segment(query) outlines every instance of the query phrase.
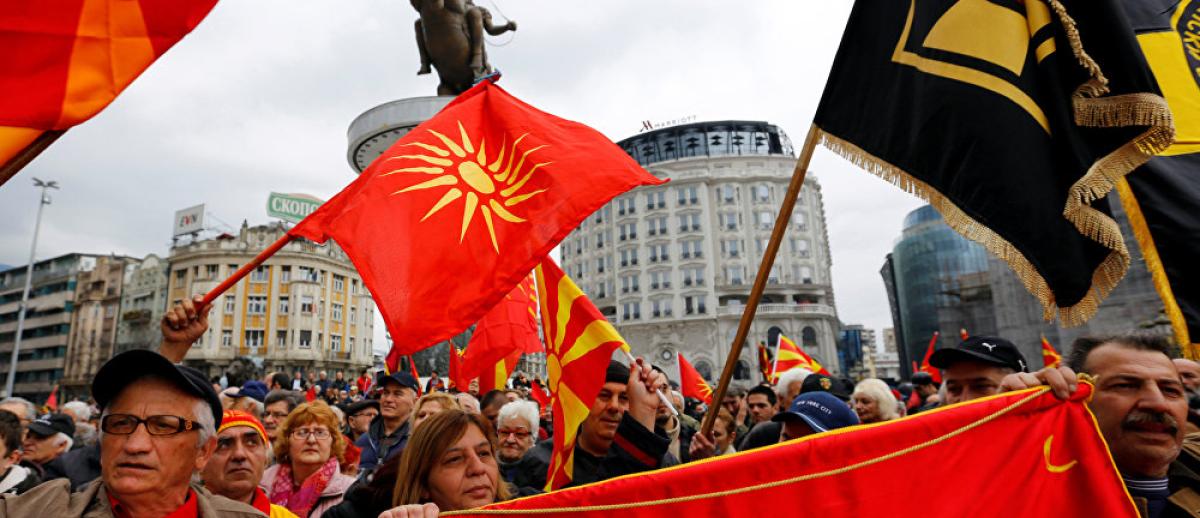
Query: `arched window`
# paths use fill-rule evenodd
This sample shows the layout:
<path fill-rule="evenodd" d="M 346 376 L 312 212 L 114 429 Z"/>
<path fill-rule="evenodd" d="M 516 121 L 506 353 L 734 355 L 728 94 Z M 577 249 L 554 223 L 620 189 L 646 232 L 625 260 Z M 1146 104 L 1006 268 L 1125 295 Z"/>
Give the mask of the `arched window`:
<path fill-rule="evenodd" d="M 816 332 L 814 328 L 810 327 L 805 327 L 802 331 L 802 345 L 807 348 L 812 347 L 814 348 L 818 346 Z"/>
<path fill-rule="evenodd" d="M 710 382 L 713 380 L 713 368 L 709 361 L 701 359 L 695 362 L 694 366 L 702 378 Z"/>
<path fill-rule="evenodd" d="M 746 380 L 750 379 L 750 367 L 748 363 L 744 360 L 738 360 L 736 366 L 734 374 L 734 379 L 739 380 Z"/>

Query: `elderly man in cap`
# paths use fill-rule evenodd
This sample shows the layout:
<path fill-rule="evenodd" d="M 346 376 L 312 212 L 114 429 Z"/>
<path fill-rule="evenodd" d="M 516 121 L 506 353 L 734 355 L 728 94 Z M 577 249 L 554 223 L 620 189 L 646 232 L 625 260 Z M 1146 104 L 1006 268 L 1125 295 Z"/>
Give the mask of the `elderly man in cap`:
<path fill-rule="evenodd" d="M 216 449 L 200 474 L 205 486 L 214 494 L 248 504 L 271 518 L 294 518 L 295 514 L 284 507 L 272 504 L 265 493 L 258 487 L 266 466 L 270 446 L 264 426 L 249 413 L 238 410 L 225 410 L 217 435 Z"/>
<path fill-rule="evenodd" d="M 1011 342 L 1002 338 L 979 336 L 972 336 L 953 348 L 938 349 L 930 358 L 931 365 L 942 370 L 946 396 L 942 403 L 948 405 L 980 398 L 1000 393 L 1000 384 L 1006 375 L 1021 372 L 1027 372 L 1027 364 L 1023 356 Z"/>
<path fill-rule="evenodd" d="M 401 371 L 385 375 L 382 373 L 378 380 L 380 413 L 370 425 L 367 432 L 358 438 L 354 445 L 362 450 L 359 466 L 359 477 L 369 474 L 385 461 L 401 453 L 407 443 L 410 432 L 409 416 L 415 403 L 419 386 L 417 380 L 409 373 Z"/>
<path fill-rule="evenodd" d="M 596 482 L 622 475 L 678 464 L 678 460 L 668 453 L 669 439 L 653 427 L 659 400 L 654 388 L 662 383 L 663 375 L 652 370 L 648 365 L 635 364 L 633 369 L 611 360 L 605 376 L 605 382 L 579 430 L 574 451 L 574 475 L 571 486 Z M 544 487 L 553 449 L 553 439 L 546 439 L 528 451 L 522 461 L 531 467 L 516 474 L 513 483 L 518 487 Z"/>
<path fill-rule="evenodd" d="M 1044 369 L 1035 373 L 1014 373 L 1002 381 L 1003 390 L 1018 390 L 1045 384 L 1049 386 L 1057 397 L 1065 399 L 1077 389 L 1076 371 L 1092 376 L 1095 389 L 1088 405 L 1108 446 L 1114 462 L 1142 517 L 1151 518 L 1184 516 L 1200 518 L 1200 444 L 1193 438 L 1184 439 L 1184 427 L 1188 406 L 1186 389 L 1172 357 L 1175 349 L 1164 337 L 1132 334 L 1101 337 L 1082 337 L 1074 341 L 1064 367 Z"/>
<path fill-rule="evenodd" d="M 254 507 L 212 494 L 202 487 L 189 485 L 193 475 L 207 463 L 216 446 L 215 429 L 221 422 L 220 402 L 205 376 L 194 369 L 175 365 L 159 354 L 144 350 L 134 350 L 115 356 L 104 365 L 93 380 L 92 393 L 102 410 L 100 449 L 101 478 L 71 494 L 68 480 L 54 480 L 17 497 L 0 496 L 0 516 L 105 517 L 158 517 L 162 516 L 215 517 L 222 516 L 239 517 L 262 516 Z"/>
<path fill-rule="evenodd" d="M 73 419 L 66 414 L 56 413 L 42 416 L 30 423 L 22 447 L 22 459 L 43 466 L 62 455 L 71 449 L 75 427 Z"/>

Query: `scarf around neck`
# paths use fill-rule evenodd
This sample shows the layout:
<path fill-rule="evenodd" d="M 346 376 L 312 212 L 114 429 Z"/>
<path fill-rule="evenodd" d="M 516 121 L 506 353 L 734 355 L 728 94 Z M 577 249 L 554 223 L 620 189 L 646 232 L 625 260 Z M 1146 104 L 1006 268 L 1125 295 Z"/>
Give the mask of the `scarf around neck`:
<path fill-rule="evenodd" d="M 299 490 L 293 490 L 293 471 L 290 463 L 281 464 L 271 488 L 270 497 L 271 503 L 284 506 L 300 517 L 306 517 L 338 470 L 339 465 L 336 457 L 331 457 L 325 464 L 301 483 Z"/>

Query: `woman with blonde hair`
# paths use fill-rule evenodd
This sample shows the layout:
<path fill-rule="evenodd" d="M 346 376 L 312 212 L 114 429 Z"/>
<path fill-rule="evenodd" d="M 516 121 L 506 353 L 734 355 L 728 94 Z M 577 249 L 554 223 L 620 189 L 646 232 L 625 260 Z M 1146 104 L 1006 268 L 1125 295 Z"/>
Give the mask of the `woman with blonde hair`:
<path fill-rule="evenodd" d="M 329 406 L 321 400 L 297 406 L 279 426 L 272 446 L 277 464 L 265 470 L 260 485 L 272 503 L 286 507 L 301 518 L 317 518 L 330 508 L 340 503 L 347 489 L 354 483 L 355 479 L 340 472 L 339 466 L 344 460 L 346 441 L 340 432 L 339 421 Z"/>
<path fill-rule="evenodd" d="M 869 378 L 863 380 L 856 385 L 851 397 L 851 404 L 862 424 L 893 420 L 899 417 L 897 401 L 886 383 L 876 378 Z"/>
<path fill-rule="evenodd" d="M 456 398 L 449 394 L 442 392 L 433 392 L 424 395 L 418 399 L 410 416 L 410 425 L 409 430 L 415 430 L 417 425 L 421 423 L 428 418 L 443 411 L 452 409 L 457 410 L 461 409 Z"/>

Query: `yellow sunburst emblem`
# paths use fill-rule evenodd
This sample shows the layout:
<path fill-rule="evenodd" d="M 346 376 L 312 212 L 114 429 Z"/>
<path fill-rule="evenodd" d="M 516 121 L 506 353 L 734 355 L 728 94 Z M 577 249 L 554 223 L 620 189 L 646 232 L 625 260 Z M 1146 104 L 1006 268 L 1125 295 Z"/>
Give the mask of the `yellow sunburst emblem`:
<path fill-rule="evenodd" d="M 409 161 L 422 163 L 387 171 L 381 177 L 396 174 L 424 174 L 436 177 L 395 191 L 393 195 L 440 187 L 450 187 L 419 221 L 423 222 L 448 205 L 462 198 L 464 202 L 459 243 L 462 243 L 476 213 L 480 214 L 485 224 L 494 250 L 499 253 L 493 216 L 510 223 L 522 223 L 528 221 L 509 210 L 547 190 L 543 189 L 526 192 L 522 191 L 537 170 L 553 162 L 534 163 L 526 169 L 526 161 L 529 155 L 547 146 L 537 146 L 520 152 L 519 144 L 530 134 L 522 134 L 509 146 L 505 137 L 494 160 L 489 163 L 486 148 L 486 139 L 479 139 L 478 149 L 459 120 L 460 138 L 457 142 L 433 129 L 427 130 L 440 143 L 413 142 L 402 145 L 419 148 L 431 154 L 409 154 L 390 157 L 386 161 Z"/>

